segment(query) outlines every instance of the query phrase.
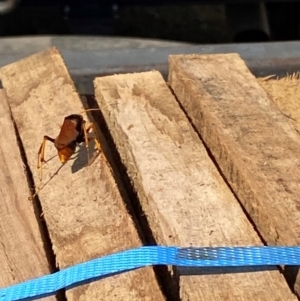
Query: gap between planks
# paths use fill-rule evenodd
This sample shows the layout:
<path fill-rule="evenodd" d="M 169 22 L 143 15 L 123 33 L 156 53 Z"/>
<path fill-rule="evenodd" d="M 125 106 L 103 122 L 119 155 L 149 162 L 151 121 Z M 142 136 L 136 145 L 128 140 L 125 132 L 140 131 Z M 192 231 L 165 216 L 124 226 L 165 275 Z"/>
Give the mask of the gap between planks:
<path fill-rule="evenodd" d="M 79 150 L 74 159 L 67 162 L 44 188 L 39 193 L 39 197 L 57 261 L 57 265 L 62 268 L 94 258 L 143 245 L 135 228 L 133 221 L 127 211 L 110 170 L 101 154 L 90 167 L 85 167 L 87 158 L 84 146 L 80 146 Z M 37 184 L 40 175 L 36 167 L 37 152 L 44 134 L 54 137 L 58 134 L 59 128 L 58 124 L 62 123 L 65 116 L 82 111 L 82 105 L 63 61 L 59 53 L 54 47 L 45 51 L 29 57 L 0 69 L 0 76 L 7 94 L 10 106 L 24 146 L 28 163 Z M 67 300 L 165 300 L 151 266 L 143 269 L 133 271 L 103 279 L 99 281 L 77 287 L 66 291 Z M 44 181 L 50 178 L 61 166 L 53 145 L 49 143 L 46 147 L 46 159 L 56 156 L 45 166 Z M 24 203 L 28 199 L 24 195 Z"/>
<path fill-rule="evenodd" d="M 241 208 L 207 154 L 197 135 L 159 73 L 150 72 L 103 77 L 95 79 L 95 94 L 100 106 L 123 163 L 126 167 L 157 243 L 160 244 L 186 246 L 259 245 L 261 242 Z M 180 298 L 184 300 L 296 300 L 283 277 L 277 269 L 272 271 L 252 271 L 248 273 L 188 276 L 180 275 Z M 174 269 L 175 275 L 181 272 Z"/>

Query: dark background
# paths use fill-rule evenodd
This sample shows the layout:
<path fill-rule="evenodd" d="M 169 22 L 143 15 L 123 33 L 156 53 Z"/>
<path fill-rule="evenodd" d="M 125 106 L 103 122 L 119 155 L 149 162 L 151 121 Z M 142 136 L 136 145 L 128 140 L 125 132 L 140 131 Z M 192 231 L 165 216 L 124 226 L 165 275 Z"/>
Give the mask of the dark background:
<path fill-rule="evenodd" d="M 12 3 L 12 9 L 0 14 L 0 36 L 5 37 L 11 36 L 38 35 L 102 35 L 136 37 L 182 41 L 194 43 L 220 43 L 243 42 L 299 40 L 299 29 L 300 3 L 296 1 L 267 1 L 266 3 L 257 1 L 204 1 L 154 0 L 150 1 L 128 0 L 111 1 L 89 0 L 20 0 L 15 2 L 11 0 L 1 0 L 0 4 Z"/>

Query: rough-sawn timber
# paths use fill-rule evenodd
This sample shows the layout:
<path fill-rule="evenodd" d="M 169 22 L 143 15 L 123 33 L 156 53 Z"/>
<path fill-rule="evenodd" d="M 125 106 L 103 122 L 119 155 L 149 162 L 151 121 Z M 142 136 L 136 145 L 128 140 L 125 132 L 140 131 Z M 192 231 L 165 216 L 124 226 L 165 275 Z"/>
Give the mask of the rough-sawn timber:
<path fill-rule="evenodd" d="M 170 56 L 170 66 L 169 81 L 179 101 L 190 118 L 213 155 L 227 180 L 249 214 L 265 241 L 271 245 L 300 245 L 300 204 L 299 200 L 300 190 L 300 146 L 299 135 L 270 99 L 264 89 L 260 86 L 243 61 L 237 54 L 220 54 L 218 55 L 206 55 Z M 299 284 L 300 278 L 295 287 L 298 294 L 300 293 Z"/>
<path fill-rule="evenodd" d="M 95 79 L 95 93 L 98 101 L 122 160 L 132 181 L 154 236 L 158 244 L 186 246 L 259 245 L 261 242 L 250 223 L 209 157 L 200 140 L 159 73 L 154 71 L 134 74 L 118 75 L 99 78 Z M 256 271 L 233 274 L 204 275 L 180 275 L 180 296 L 182 300 L 297 300 L 290 291 L 283 277 L 276 269 L 272 271 Z"/>
<path fill-rule="evenodd" d="M 0 200 L 1 204 L 0 219 L 0 264 L 1 268 L 0 279 L 0 287 L 4 287 L 18 283 L 30 279 L 47 274 L 52 270 L 48 266 L 45 249 L 37 220 L 34 211 L 33 204 L 27 201 L 29 190 L 26 177 L 26 171 L 22 161 L 14 127 L 6 96 L 4 90 L 0 88 L 0 127 L 2 130 L 1 134 L 0 155 Z M 42 300 L 55 301 L 56 297 L 48 297 Z"/>
<path fill-rule="evenodd" d="M 61 164 L 57 157 L 57 152 L 50 142 L 46 147 L 46 159 L 54 158 L 47 163 L 44 174 L 44 182 L 52 178 L 39 193 L 39 197 L 52 242 L 58 266 L 62 268 L 97 257 L 130 248 L 142 245 L 133 222 L 126 209 L 110 170 L 102 156 L 98 157 L 92 165 L 86 167 L 87 159 L 85 147 L 81 146 L 75 158 L 66 163 L 59 171 Z M 44 134 L 56 137 L 65 116 L 82 111 L 82 105 L 63 61 L 58 51 L 53 48 L 29 57 L 0 69 L 0 76 L 7 94 L 10 106 L 24 146 L 29 166 L 33 174 L 34 180 L 38 185 L 39 173 L 36 166 L 37 162 L 37 153 Z M 66 291 L 67 300 L 164 300 L 152 268 L 149 267 L 104 279 Z M 28 202 L 28 196 L 24 195 L 24 202 Z"/>

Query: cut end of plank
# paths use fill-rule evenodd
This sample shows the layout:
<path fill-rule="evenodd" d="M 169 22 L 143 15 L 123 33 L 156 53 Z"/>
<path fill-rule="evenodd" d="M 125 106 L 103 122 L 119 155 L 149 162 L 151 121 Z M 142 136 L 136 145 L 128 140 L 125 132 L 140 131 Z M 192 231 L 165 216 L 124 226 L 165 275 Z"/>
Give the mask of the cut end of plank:
<path fill-rule="evenodd" d="M 217 66 L 228 68 L 223 63 L 228 61 L 233 63 L 235 64 L 239 64 L 239 67 L 243 66 L 248 72 L 248 68 L 245 62 L 243 61 L 238 53 L 226 53 L 224 54 L 205 54 L 201 55 L 197 54 L 179 55 L 169 55 L 168 62 L 169 60 L 170 68 L 172 68 L 172 63 L 183 64 L 191 71 L 197 72 L 198 66 L 198 62 L 201 61 L 206 61 L 204 62 L 209 63 L 211 62 Z M 218 73 L 218 69 L 217 67 L 214 71 L 214 72 Z M 230 76 L 230 74 L 227 75 Z M 170 72 L 169 75 L 170 77 Z"/>
<path fill-rule="evenodd" d="M 7 94 L 11 100 L 10 105 L 12 107 L 20 105 L 23 99 L 29 97 L 30 95 L 34 95 L 35 91 L 38 87 L 36 83 L 44 80 L 57 82 L 57 89 L 65 89 L 68 85 L 74 94 L 78 97 L 74 84 L 69 75 L 66 65 L 57 48 L 53 47 L 41 52 L 34 54 L 19 61 L 5 66 L 0 69 L 0 79 L 5 90 L 6 90 Z M 53 72 L 57 68 L 59 68 L 61 75 L 58 79 Z M 50 101 L 54 93 L 48 92 L 49 97 L 40 101 Z M 27 73 L 27 77 L 23 76 Z M 17 63 L 18 68 L 15 67 Z M 60 100 L 64 102 L 64 99 Z"/>
<path fill-rule="evenodd" d="M 184 55 L 170 55 L 169 58 L 170 70 L 176 65 L 180 65 L 184 66 L 185 70 L 190 73 L 190 76 L 194 76 L 200 78 L 204 81 L 205 80 L 209 80 L 221 72 L 220 67 L 222 70 L 222 72 L 228 72 L 227 75 L 229 79 L 231 70 L 234 70 L 236 66 L 241 71 L 246 73 L 241 73 L 241 76 L 245 76 L 248 78 L 255 79 L 254 75 L 251 74 L 245 62 L 243 61 L 238 53 L 227 53 L 225 54 L 214 54 L 200 55 L 196 54 Z M 210 69 L 211 73 L 209 75 L 204 73 L 200 72 L 199 66 L 202 62 L 205 64 L 213 64 L 215 68 Z M 174 77 L 174 73 L 169 72 L 169 78 L 172 74 Z M 189 76 L 186 80 L 190 80 Z M 171 82 L 170 77 L 168 82 Z"/>
<path fill-rule="evenodd" d="M 172 97 L 170 90 L 166 84 L 160 72 L 154 70 L 145 72 L 128 74 L 124 74 L 101 77 L 94 80 L 95 90 L 96 97 L 103 97 L 98 92 L 102 85 L 104 85 L 103 81 L 105 81 L 108 93 L 112 101 L 104 105 L 107 107 L 112 107 L 117 105 L 119 101 L 127 101 L 126 94 L 133 99 L 139 101 L 142 99 L 146 101 L 146 105 L 151 105 L 159 111 L 170 120 L 175 120 L 180 121 L 181 117 L 181 111 L 179 116 L 177 112 L 172 110 L 173 103 L 163 101 L 166 96 Z M 109 84 L 111 80 L 113 84 Z"/>

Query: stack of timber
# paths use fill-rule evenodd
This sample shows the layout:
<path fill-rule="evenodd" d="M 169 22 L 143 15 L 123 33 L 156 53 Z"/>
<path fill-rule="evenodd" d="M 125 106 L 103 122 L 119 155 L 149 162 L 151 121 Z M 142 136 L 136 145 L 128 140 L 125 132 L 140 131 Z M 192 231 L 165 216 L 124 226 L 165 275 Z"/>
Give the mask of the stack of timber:
<path fill-rule="evenodd" d="M 0 124 L 4 138 L 0 148 L 1 171 L 0 176 L 1 203 L 0 222 L 0 263 L 3 268 L 0 277 L 0 286 L 4 287 L 94 258 L 154 242 L 162 245 L 196 246 L 293 245 L 299 245 L 300 173 L 297 169 L 300 159 L 300 115 L 295 109 L 299 105 L 298 76 L 289 77 L 284 80 L 255 78 L 237 54 L 170 56 L 169 83 L 165 82 L 158 71 L 100 77 L 94 79 L 95 101 L 91 104 L 78 95 L 62 58 L 55 47 L 0 69 L 0 78 L 4 88 L 0 92 Z M 67 300 L 252 300 L 297 300 L 300 290 L 297 270 L 270 269 L 266 270 L 250 269 L 231 272 L 223 268 L 212 274 L 209 270 L 167 268 L 163 271 L 149 267 L 99 280 L 61 292 Z M 87 104 L 100 108 L 101 114 L 82 113 L 86 121 L 94 121 L 103 152 L 87 167 L 87 154 L 83 143 L 73 158 L 62 166 L 57 157 L 57 152 L 52 143 L 46 144 L 46 159 L 50 159 L 43 169 L 43 185 L 32 202 L 27 200 L 31 186 L 39 184 L 40 173 L 36 166 L 37 153 L 44 135 L 56 138 L 64 118 L 71 114 L 79 114 Z M 57 300 L 54 296 L 46 300 Z"/>
<path fill-rule="evenodd" d="M 126 208 L 110 169 L 102 155 L 91 165 L 85 168 L 87 161 L 86 151 L 79 150 L 78 157 L 68 162 L 58 171 L 62 164 L 56 158 L 52 160 L 45 166 L 43 178 L 48 179 L 55 174 L 51 180 L 38 194 L 43 213 L 56 259 L 56 263 L 59 268 L 64 268 L 84 261 L 142 245 L 141 241 L 131 216 L 127 212 Z M 2 68 L 0 74 L 8 100 L 25 152 L 28 167 L 32 172 L 35 183 L 39 184 L 39 172 L 36 167 L 37 161 L 37 153 L 42 137 L 46 134 L 52 137 L 56 136 L 65 116 L 82 111 L 82 104 L 72 82 L 62 58 L 56 49 L 51 49 Z M 144 300 L 151 299 L 164 300 L 152 268 L 148 268 L 129 272 L 81 286 L 66 291 L 66 300 Z M 28 207 L 32 206 L 23 190 L 18 200 L 22 205 Z M 53 157 L 57 153 L 53 146 L 48 146 L 46 154 L 47 158 Z M 24 235 L 16 230 L 16 235 L 6 240 L 15 239 L 19 244 L 17 234 Z M 11 222 L 18 222 L 18 216 L 11 218 Z M 34 261 L 27 261 L 28 267 Z M 24 250 L 19 247 L 19 253 Z"/>

